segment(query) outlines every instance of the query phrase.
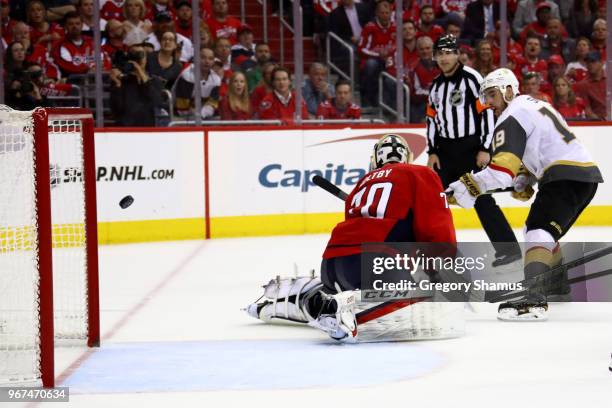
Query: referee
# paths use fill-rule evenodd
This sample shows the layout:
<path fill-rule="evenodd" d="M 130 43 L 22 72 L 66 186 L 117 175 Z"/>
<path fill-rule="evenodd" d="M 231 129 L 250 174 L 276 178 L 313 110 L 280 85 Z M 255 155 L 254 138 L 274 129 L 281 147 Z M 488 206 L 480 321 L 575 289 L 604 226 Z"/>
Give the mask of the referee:
<path fill-rule="evenodd" d="M 432 82 L 427 108 L 428 166 L 436 171 L 440 177 L 445 188 L 465 173 L 486 167 L 490 159 L 489 152 L 494 124 L 494 113 L 482 105 L 479 99 L 479 88 L 483 78 L 477 71 L 460 63 L 456 38 L 451 35 L 444 35 L 435 42 L 434 57 L 442 73 Z M 483 227 L 496 252 L 493 266 L 504 265 L 520 259 L 521 253 L 515 236 L 509 224 L 492 196 L 485 194 L 476 199 L 475 209 Z"/>

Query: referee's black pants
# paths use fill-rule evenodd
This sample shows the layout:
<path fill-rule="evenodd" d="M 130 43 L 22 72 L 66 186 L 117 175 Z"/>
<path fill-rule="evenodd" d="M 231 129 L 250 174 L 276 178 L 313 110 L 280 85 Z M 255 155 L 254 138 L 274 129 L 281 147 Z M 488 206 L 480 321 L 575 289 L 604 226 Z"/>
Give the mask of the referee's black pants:
<path fill-rule="evenodd" d="M 460 176 L 468 172 L 481 170 L 476 166 L 476 156 L 480 148 L 480 137 L 467 137 L 458 139 L 440 139 L 438 145 L 438 153 L 441 169 L 436 169 L 445 189 L 451 183 L 458 180 Z M 486 194 L 479 197 L 475 203 L 475 209 L 484 230 L 495 249 L 497 257 L 511 253 L 520 251 L 515 235 L 500 208 L 491 194 Z M 500 244 L 496 243 L 516 243 L 516 245 Z"/>

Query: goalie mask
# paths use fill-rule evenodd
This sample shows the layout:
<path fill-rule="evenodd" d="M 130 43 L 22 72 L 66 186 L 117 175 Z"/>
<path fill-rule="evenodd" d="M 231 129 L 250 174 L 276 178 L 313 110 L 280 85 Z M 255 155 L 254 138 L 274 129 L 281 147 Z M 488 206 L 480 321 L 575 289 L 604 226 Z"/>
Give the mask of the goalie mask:
<path fill-rule="evenodd" d="M 373 169 L 380 168 L 389 163 L 410 163 L 413 159 L 413 155 L 409 148 L 407 143 L 403 137 L 395 134 L 386 134 L 375 144 L 370 166 Z"/>

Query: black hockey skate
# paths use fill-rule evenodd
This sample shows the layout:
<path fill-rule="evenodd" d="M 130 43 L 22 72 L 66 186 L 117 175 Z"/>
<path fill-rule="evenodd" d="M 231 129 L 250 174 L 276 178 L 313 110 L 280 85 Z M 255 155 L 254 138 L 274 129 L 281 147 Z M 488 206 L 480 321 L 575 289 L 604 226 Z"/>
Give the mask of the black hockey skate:
<path fill-rule="evenodd" d="M 543 321 L 548 319 L 548 305 L 546 297 L 540 294 L 532 293 L 521 299 L 501 303 L 498 309 L 498 319 L 504 321 Z"/>

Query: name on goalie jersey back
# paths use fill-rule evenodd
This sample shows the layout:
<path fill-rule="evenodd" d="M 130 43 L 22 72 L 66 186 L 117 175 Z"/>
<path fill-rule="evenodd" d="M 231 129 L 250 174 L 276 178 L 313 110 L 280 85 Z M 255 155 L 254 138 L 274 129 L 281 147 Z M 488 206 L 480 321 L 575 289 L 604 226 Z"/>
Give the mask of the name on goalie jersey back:
<path fill-rule="evenodd" d="M 360 186 L 366 183 L 371 180 L 388 177 L 393 170 L 394 169 L 383 169 L 371 173 L 364 178 L 360 184 Z"/>

